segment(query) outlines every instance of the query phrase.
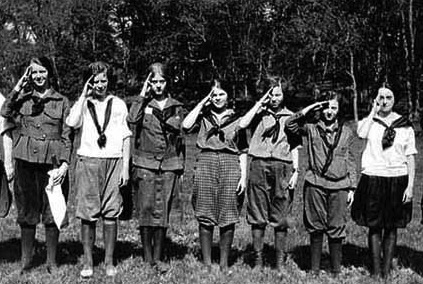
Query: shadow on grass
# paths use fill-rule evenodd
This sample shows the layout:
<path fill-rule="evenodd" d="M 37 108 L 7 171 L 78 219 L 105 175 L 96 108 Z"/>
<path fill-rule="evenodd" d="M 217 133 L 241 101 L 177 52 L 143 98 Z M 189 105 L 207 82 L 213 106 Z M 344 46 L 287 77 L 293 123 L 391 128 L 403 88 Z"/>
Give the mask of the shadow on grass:
<path fill-rule="evenodd" d="M 60 242 L 58 246 L 57 259 L 59 265 L 68 264 L 77 264 L 83 253 L 82 244 L 78 241 L 67 241 L 63 242 Z M 0 243 L 0 262 L 16 262 L 20 261 L 21 252 L 20 245 L 20 239 L 14 238 Z M 122 242 L 118 241 L 116 245 L 115 254 L 115 258 L 117 262 L 121 261 L 132 256 L 141 256 L 141 251 L 136 244 L 129 242 Z M 37 267 L 45 263 L 46 259 L 46 247 L 44 242 L 40 242 L 36 240 L 34 247 L 33 266 Z M 104 249 L 101 247 L 95 246 L 93 252 L 94 265 L 97 265 L 104 260 Z"/>
<path fill-rule="evenodd" d="M 412 269 L 414 271 L 421 276 L 423 276 L 423 261 L 422 263 L 423 256 L 423 252 L 421 251 L 417 251 L 408 247 L 404 246 L 397 246 L 396 253 L 396 257 L 398 257 L 398 265 Z"/>
<path fill-rule="evenodd" d="M 249 243 L 244 251 L 237 250 L 232 252 L 234 256 L 236 256 L 240 257 L 243 259 L 243 263 L 246 264 L 252 268 L 254 268 L 255 255 L 254 253 L 253 246 Z M 276 256 L 274 246 L 272 246 L 268 244 L 264 244 L 263 251 L 263 265 L 266 267 L 276 267 Z M 237 260 L 235 259 L 234 263 Z"/>
<path fill-rule="evenodd" d="M 371 268 L 370 257 L 369 258 L 370 253 L 367 247 L 365 248 L 349 243 L 343 245 L 342 251 L 343 257 L 342 261 L 342 265 L 346 267 L 352 266 L 357 267 L 363 267 L 368 270 Z M 301 270 L 309 271 L 310 267 L 311 255 L 310 248 L 311 247 L 303 245 L 304 246 L 296 246 L 290 253 L 292 258 Z M 321 260 L 321 269 L 330 270 L 330 256 L 328 252 L 323 252 Z"/>
<path fill-rule="evenodd" d="M 343 258 L 342 265 L 346 267 L 362 267 L 370 271 L 371 269 L 371 255 L 368 248 L 355 245 L 347 242 L 343 247 Z M 415 250 L 405 246 L 397 246 L 396 251 L 397 265 L 405 268 L 409 268 L 423 277 L 423 262 L 421 261 L 423 258 L 423 252 Z M 310 270 L 310 250 L 309 246 L 297 246 L 291 253 L 292 258 L 301 270 Z M 322 253 L 321 269 L 330 269 L 330 257 L 328 253 Z"/>

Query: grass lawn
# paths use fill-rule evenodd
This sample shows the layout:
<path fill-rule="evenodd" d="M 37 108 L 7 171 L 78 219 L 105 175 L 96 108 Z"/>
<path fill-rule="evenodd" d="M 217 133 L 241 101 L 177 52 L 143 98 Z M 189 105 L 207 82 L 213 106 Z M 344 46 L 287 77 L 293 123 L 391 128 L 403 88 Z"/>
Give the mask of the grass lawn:
<path fill-rule="evenodd" d="M 70 195 L 69 207 L 70 225 L 61 232 L 59 250 L 59 270 L 53 275 L 48 274 L 44 265 L 46 250 L 44 242 L 44 231 L 42 225 L 38 226 L 35 263 L 37 267 L 23 275 L 19 275 L 20 259 L 19 228 L 15 222 L 16 212 L 14 207 L 8 217 L 0 220 L 0 283 L 58 283 L 62 284 L 69 283 L 234 283 L 238 284 L 259 283 L 379 283 L 369 276 L 370 255 L 367 246 L 367 230 L 356 225 L 350 220 L 348 224 L 348 233 L 343 250 L 344 256 L 342 274 L 338 279 L 331 278 L 329 272 L 328 244 L 325 244 L 322 262 L 323 273 L 318 277 L 308 275 L 309 261 L 308 236 L 302 223 L 302 179 L 296 192 L 292 215 L 298 225 L 289 231 L 288 243 L 289 257 L 281 276 L 274 270 L 273 231 L 268 229 L 266 233 L 265 260 L 266 264 L 263 270 L 251 269 L 252 257 L 250 229 L 245 220 L 245 208 L 237 228 L 230 261 L 232 273 L 228 275 L 220 273 L 218 269 L 218 235 L 216 231 L 213 252 L 215 266 L 212 273 L 208 273 L 201 265 L 197 226 L 189 199 L 192 186 L 193 167 L 196 153 L 194 136 L 188 139 L 188 159 L 183 188 L 174 203 L 174 209 L 171 216 L 172 224 L 168 231 L 165 255 L 171 269 L 162 276 L 143 262 L 142 251 L 136 220 L 120 221 L 117 249 L 115 254 L 119 273 L 114 279 L 107 279 L 104 275 L 104 268 L 102 261 L 104 255 L 101 224 L 98 224 L 96 247 L 94 254 L 95 260 L 94 278 L 87 280 L 79 279 L 79 270 L 81 269 L 82 247 L 79 236 L 80 232 L 80 224 L 74 217 L 74 190 Z M 423 283 L 423 252 L 420 202 L 423 177 L 422 167 L 423 139 L 418 137 L 418 148 L 420 155 L 417 159 L 413 221 L 405 229 L 399 231 L 397 252 L 394 271 L 389 283 Z M 305 159 L 302 159 L 302 173 L 304 173 Z M 359 153 L 361 145 L 358 141 L 356 148 Z"/>

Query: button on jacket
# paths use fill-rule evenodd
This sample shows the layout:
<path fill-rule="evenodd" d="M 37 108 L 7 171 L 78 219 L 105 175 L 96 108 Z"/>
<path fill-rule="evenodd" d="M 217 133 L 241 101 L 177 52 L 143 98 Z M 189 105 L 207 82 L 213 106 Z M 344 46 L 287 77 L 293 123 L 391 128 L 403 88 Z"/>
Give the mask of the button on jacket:
<path fill-rule="evenodd" d="M 71 151 L 71 142 L 70 135 L 72 129 L 65 124 L 65 119 L 69 113 L 70 108 L 68 99 L 51 88 L 41 99 L 34 92 L 24 93 L 18 93 L 13 90 L 6 99 L 1 109 L 2 116 L 14 121 L 15 125 L 13 154 L 14 158 L 23 160 L 33 163 L 39 163 L 52 164 L 56 161 L 69 163 Z"/>
<path fill-rule="evenodd" d="M 156 170 L 163 170 L 167 171 L 182 170 L 184 166 L 185 147 L 183 137 L 181 131 L 181 124 L 184 118 L 185 110 L 182 103 L 172 98 L 168 98 L 162 112 L 156 100 L 149 100 L 139 96 L 133 103 L 128 114 L 128 120 L 133 134 L 132 145 L 132 160 L 134 165 L 139 167 Z"/>

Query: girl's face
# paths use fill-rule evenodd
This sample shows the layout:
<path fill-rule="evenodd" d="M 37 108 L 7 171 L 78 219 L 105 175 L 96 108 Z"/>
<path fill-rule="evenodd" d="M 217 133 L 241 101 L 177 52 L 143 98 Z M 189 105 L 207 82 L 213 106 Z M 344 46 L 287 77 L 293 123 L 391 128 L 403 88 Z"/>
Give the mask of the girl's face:
<path fill-rule="evenodd" d="M 43 87 L 47 87 L 48 81 L 48 74 L 49 76 L 47 69 L 44 67 L 35 63 L 32 63 L 31 66 L 31 79 L 37 88 L 38 87 L 42 88 Z"/>
<path fill-rule="evenodd" d="M 216 107 L 217 109 L 221 109 L 227 106 L 228 100 L 228 95 L 224 90 L 219 88 L 215 88 L 213 93 L 211 96 L 211 102 L 215 108 Z"/>
<path fill-rule="evenodd" d="M 108 78 L 105 72 L 103 72 L 94 76 L 93 81 L 93 90 L 96 95 L 101 97 L 105 96 L 107 92 L 108 82 Z"/>
<path fill-rule="evenodd" d="M 151 87 L 151 88 L 153 92 L 156 96 L 162 96 L 164 93 L 166 86 L 167 83 L 164 77 L 159 74 L 154 74 L 154 76 L 150 79 Z"/>
<path fill-rule="evenodd" d="M 383 90 L 379 90 L 378 95 L 376 100 L 380 107 L 380 109 L 378 109 L 382 112 L 387 113 L 393 112 L 392 111 L 394 105 L 395 99 L 393 94 L 390 90 L 386 89 L 381 89 Z"/>
<path fill-rule="evenodd" d="M 284 98 L 282 90 L 280 86 L 275 86 L 277 87 L 274 87 L 269 95 L 269 104 L 270 108 L 274 110 L 278 109 L 281 105 L 283 101 L 283 97 Z"/>
<path fill-rule="evenodd" d="M 334 99 L 330 100 L 329 101 L 329 106 L 325 109 L 323 111 L 323 120 L 329 123 L 334 122 L 337 117 L 339 110 L 339 104 L 338 100 Z"/>

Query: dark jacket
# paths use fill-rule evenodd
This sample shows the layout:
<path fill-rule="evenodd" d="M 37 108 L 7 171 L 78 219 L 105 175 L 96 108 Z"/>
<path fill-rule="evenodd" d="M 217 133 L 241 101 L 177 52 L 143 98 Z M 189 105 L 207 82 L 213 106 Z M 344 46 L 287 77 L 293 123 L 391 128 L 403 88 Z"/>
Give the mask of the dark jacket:
<path fill-rule="evenodd" d="M 45 96 L 41 99 L 32 92 L 24 93 L 18 93 L 13 90 L 8 96 L 1 109 L 1 115 L 8 119 L 13 121 L 16 127 L 13 133 L 14 141 L 13 154 L 14 158 L 24 160 L 28 162 L 35 163 L 52 164 L 56 162 L 70 162 L 71 149 L 72 145 L 71 140 L 71 128 L 65 124 L 65 120 L 70 111 L 70 107 L 68 99 L 53 89 L 50 89 Z"/>
<path fill-rule="evenodd" d="M 182 103 L 172 98 L 168 98 L 163 110 L 161 111 L 156 101 L 138 97 L 131 106 L 127 119 L 131 127 L 133 133 L 132 146 L 132 161 L 135 166 L 149 169 L 171 171 L 184 169 L 185 149 L 184 137 L 182 136 L 181 125 L 185 114 L 185 110 Z"/>
<path fill-rule="evenodd" d="M 286 122 L 285 131 L 287 135 L 296 140 L 294 136 L 306 136 L 308 141 L 307 149 L 309 162 L 307 171 L 304 179 L 314 185 L 330 189 L 352 188 L 356 188 L 357 184 L 357 169 L 356 158 L 353 151 L 352 146 L 355 137 L 353 131 L 345 125 L 336 123 L 333 133 L 320 121 L 314 124 L 306 123 L 304 116 L 300 111 L 289 118 Z"/>

